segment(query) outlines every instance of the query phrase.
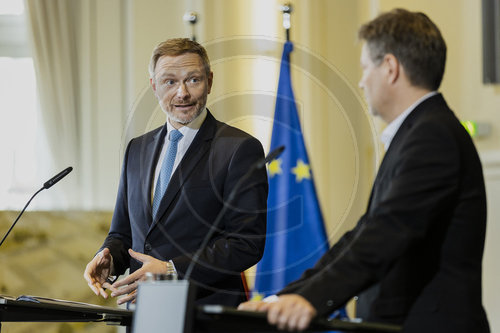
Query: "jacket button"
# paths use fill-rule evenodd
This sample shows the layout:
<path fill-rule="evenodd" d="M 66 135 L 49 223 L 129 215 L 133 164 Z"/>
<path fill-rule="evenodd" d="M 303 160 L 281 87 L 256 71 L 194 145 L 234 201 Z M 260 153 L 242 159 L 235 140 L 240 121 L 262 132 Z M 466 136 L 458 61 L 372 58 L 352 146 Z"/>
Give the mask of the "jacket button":
<path fill-rule="evenodd" d="M 150 243 L 146 243 L 144 247 L 145 251 L 151 251 L 152 249 L 152 247 Z"/>
<path fill-rule="evenodd" d="M 328 300 L 326 304 L 328 304 L 326 305 L 330 307 L 333 306 L 334 303 L 333 300 Z"/>

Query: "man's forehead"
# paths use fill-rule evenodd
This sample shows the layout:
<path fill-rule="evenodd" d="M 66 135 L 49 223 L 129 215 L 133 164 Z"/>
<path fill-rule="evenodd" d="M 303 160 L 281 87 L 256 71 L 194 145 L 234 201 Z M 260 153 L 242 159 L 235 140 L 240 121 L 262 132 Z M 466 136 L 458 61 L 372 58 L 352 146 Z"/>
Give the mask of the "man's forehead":
<path fill-rule="evenodd" d="M 203 65 L 200 57 L 196 54 L 190 53 L 180 55 L 176 56 L 164 55 L 159 58 L 157 64 L 157 68 L 159 67 L 169 69 L 179 69 L 189 67 L 202 67 Z"/>
<path fill-rule="evenodd" d="M 178 74 L 189 73 L 202 73 L 204 69 L 197 66 L 184 66 L 170 65 L 166 65 L 164 66 L 157 66 L 156 71 L 156 75 L 162 75 L 170 73 L 175 74 L 180 73 Z"/>
<path fill-rule="evenodd" d="M 360 63 L 363 64 L 370 63 L 372 62 L 371 59 L 368 45 L 365 43 L 362 48 L 360 56 Z"/>

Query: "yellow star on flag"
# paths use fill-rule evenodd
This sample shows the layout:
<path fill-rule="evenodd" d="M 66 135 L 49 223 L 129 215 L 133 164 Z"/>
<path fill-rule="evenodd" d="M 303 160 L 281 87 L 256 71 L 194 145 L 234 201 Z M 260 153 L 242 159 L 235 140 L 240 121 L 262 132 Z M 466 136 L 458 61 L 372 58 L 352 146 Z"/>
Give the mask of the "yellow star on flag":
<path fill-rule="evenodd" d="M 296 182 L 300 182 L 304 179 L 310 179 L 311 177 L 310 171 L 310 167 L 309 165 L 304 163 L 300 158 L 299 160 L 298 158 L 296 167 L 292 168 L 292 173 L 296 175 Z"/>
<path fill-rule="evenodd" d="M 276 175 L 277 174 L 282 174 L 282 170 L 281 166 L 282 160 L 280 159 L 276 159 L 269 163 L 268 168 L 270 177 L 272 177 Z"/>

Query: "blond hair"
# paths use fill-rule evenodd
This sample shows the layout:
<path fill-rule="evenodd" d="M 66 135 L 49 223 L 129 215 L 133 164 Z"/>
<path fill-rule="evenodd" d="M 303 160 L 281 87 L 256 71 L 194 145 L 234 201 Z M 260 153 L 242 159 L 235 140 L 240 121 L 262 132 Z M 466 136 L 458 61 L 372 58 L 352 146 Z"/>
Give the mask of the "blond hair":
<path fill-rule="evenodd" d="M 169 39 L 157 45 L 153 51 L 150 61 L 149 66 L 149 73 L 151 78 L 154 77 L 156 65 L 159 59 L 163 56 L 176 56 L 181 55 L 187 53 L 193 53 L 199 55 L 205 68 L 207 78 L 211 72 L 209 59 L 205 48 L 196 42 L 190 39 L 186 38 L 172 38 L 174 39 Z"/>

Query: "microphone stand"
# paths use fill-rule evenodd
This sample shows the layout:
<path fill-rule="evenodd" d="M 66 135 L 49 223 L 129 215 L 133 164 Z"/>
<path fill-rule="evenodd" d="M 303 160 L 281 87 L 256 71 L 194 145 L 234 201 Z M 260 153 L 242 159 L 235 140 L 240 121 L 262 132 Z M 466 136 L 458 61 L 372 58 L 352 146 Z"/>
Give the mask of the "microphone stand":
<path fill-rule="evenodd" d="M 40 189 L 32 196 L 24 207 L 23 209 L 17 217 L 16 219 L 7 232 L 0 243 L 0 247 L 16 224 L 19 219 L 34 197 L 40 192 L 46 188 L 43 187 Z"/>

